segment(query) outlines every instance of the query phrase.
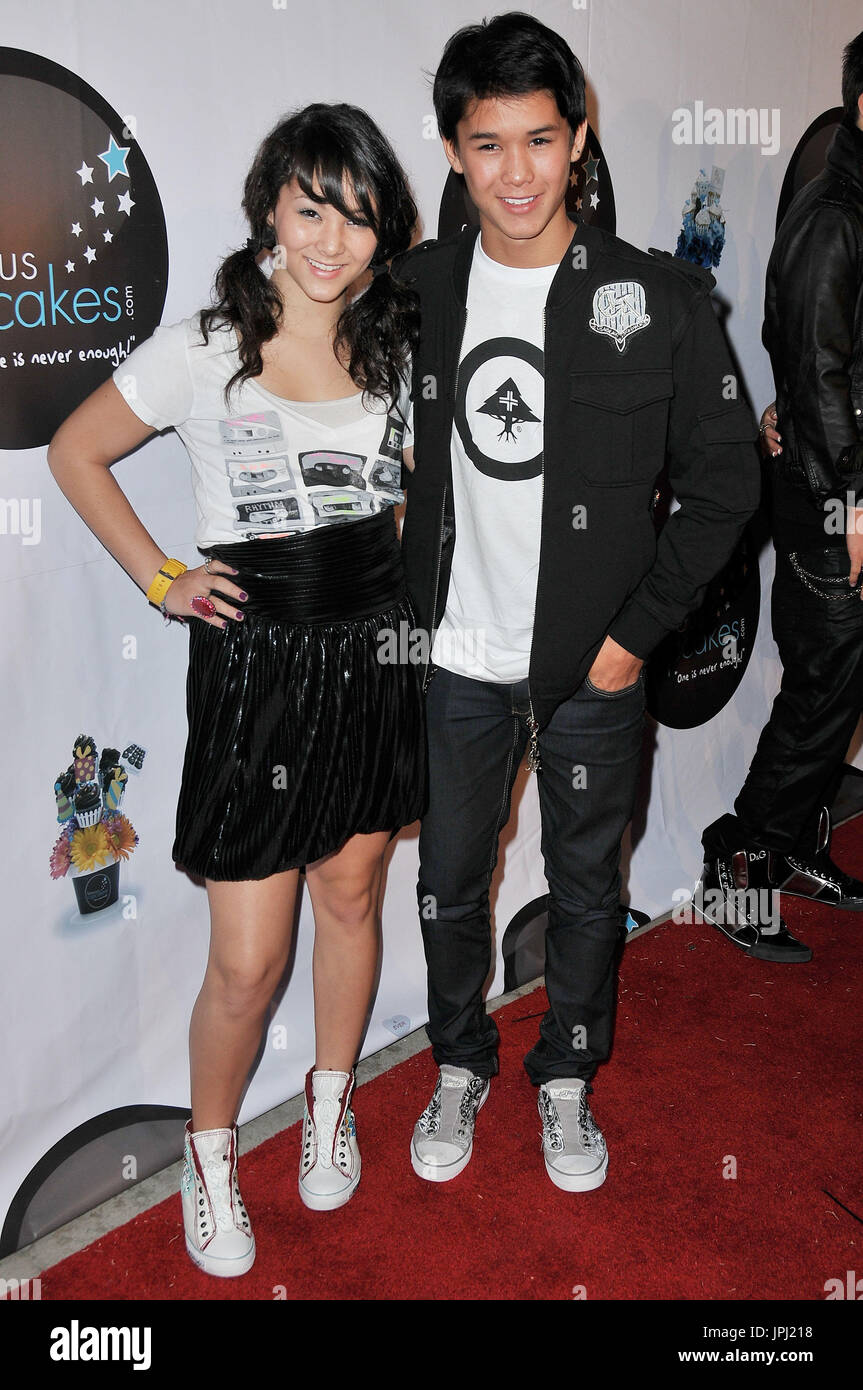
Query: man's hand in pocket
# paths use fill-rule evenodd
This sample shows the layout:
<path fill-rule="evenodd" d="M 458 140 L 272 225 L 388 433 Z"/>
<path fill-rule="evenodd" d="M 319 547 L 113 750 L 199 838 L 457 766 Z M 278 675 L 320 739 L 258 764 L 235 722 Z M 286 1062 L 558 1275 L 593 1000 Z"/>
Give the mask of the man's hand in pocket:
<path fill-rule="evenodd" d="M 634 685 L 637 680 L 644 661 L 633 655 L 617 643 L 611 636 L 607 635 L 588 673 L 588 679 L 595 688 L 612 692 Z M 863 560 L 863 549 L 861 549 L 861 560 Z"/>

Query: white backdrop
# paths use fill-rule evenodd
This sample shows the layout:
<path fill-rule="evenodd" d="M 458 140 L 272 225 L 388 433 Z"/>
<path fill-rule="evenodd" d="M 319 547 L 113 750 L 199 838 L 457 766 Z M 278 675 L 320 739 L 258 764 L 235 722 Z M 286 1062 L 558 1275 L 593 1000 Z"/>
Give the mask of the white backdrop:
<path fill-rule="evenodd" d="M 2 707 L 10 755 L 0 821 L 4 860 L 4 963 L 0 1000 L 6 1028 L 0 1194 L 0 1221 L 23 1178 L 54 1142 L 93 1116 L 126 1104 L 188 1104 L 187 1025 L 204 966 L 208 931 L 206 894 L 173 868 L 170 852 L 185 733 L 184 698 L 187 634 L 162 620 L 74 514 L 54 484 L 41 449 L 0 452 L 0 497 L 41 503 L 41 534 L 27 538 L 7 522 L 0 534 L 0 573 L 4 582 Z M 3 44 L 41 54 L 77 73 L 133 124 L 164 204 L 171 264 L 164 322 L 174 322 L 207 302 L 214 268 L 247 234 L 239 209 L 243 178 L 259 141 L 283 112 L 315 100 L 345 100 L 367 108 L 390 136 L 412 180 L 426 235 L 434 235 L 447 165 L 433 130 L 429 75 L 451 31 L 494 10 L 474 0 L 398 3 L 393 0 L 319 0 L 315 5 L 267 0 L 127 0 L 121 8 L 106 0 L 0 0 Z M 781 183 L 792 148 L 815 115 L 839 102 L 840 49 L 861 27 L 856 0 L 730 0 L 718 11 L 697 0 L 595 0 L 522 5 L 563 34 L 586 66 L 590 117 L 611 169 L 621 237 L 674 251 L 684 202 L 700 166 L 722 165 L 728 235 L 716 280 L 732 310 L 726 325 L 757 411 L 773 396 L 769 364 L 760 344 L 763 281 Z M 728 808 L 739 787 L 780 678 L 764 594 L 757 648 L 736 697 L 709 723 L 691 730 L 657 729 L 644 832 L 632 855 L 628 887 L 633 904 L 656 916 L 698 875 L 701 827 Z M 135 740 L 148 750 L 142 776 L 130 782 L 125 806 L 142 843 L 121 871 L 120 904 L 85 919 L 77 916 L 70 879 L 51 881 L 46 862 L 55 835 L 53 782 L 82 730 L 116 748 Z M 372 1052 L 426 1019 L 424 966 L 415 905 L 416 839 L 408 832 L 396 846 L 387 879 L 382 976 L 365 1049 Z M 313 922 L 304 904 L 295 967 L 261 1060 L 242 1109 L 244 1121 L 298 1092 L 313 1054 L 310 973 Z M 188 462 L 178 439 L 156 438 L 115 470 L 138 513 L 166 552 L 195 564 Z M 776 109 L 782 118 L 776 154 L 755 145 L 687 146 L 672 141 L 673 112 L 698 100 L 707 106 Z M 544 892 L 534 785 L 523 776 L 516 833 L 508 837 L 497 898 L 498 937 L 517 909 Z M 773 569 L 770 551 L 761 558 L 765 592 Z M 490 994 L 503 989 L 500 961 Z"/>

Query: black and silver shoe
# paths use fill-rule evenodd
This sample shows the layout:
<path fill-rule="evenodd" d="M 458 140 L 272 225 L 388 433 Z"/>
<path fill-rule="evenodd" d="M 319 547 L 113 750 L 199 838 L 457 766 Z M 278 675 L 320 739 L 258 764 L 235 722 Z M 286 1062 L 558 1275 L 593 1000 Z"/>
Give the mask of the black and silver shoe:
<path fill-rule="evenodd" d="M 705 830 L 702 838 L 705 851 L 703 874 L 694 889 L 692 903 L 704 920 L 717 927 L 726 937 L 747 954 L 755 958 L 780 963 L 803 963 L 813 958 L 811 949 L 793 936 L 780 914 L 779 893 L 769 874 L 769 850 L 755 845 L 744 846 L 739 843 L 739 824 L 734 816 L 723 817 Z"/>
<path fill-rule="evenodd" d="M 823 806 L 820 814 L 816 850 L 812 855 L 770 852 L 769 872 L 772 884 L 784 894 L 826 903 L 841 910 L 863 911 L 863 882 L 845 873 L 832 860 L 829 853 L 832 829 L 829 809 Z"/>
<path fill-rule="evenodd" d="M 543 1125 L 542 1145 L 546 1171 L 552 1182 L 561 1190 L 582 1192 L 596 1189 L 605 1181 L 608 1165 L 608 1155 L 605 1140 L 592 1115 L 587 1098 L 587 1086 L 582 1078 L 560 1079 L 556 1078 L 540 1085 L 538 1093 L 538 1106 Z"/>
<path fill-rule="evenodd" d="M 427 1181 L 446 1182 L 457 1176 L 467 1165 L 471 1158 L 476 1117 L 488 1097 L 490 1084 L 488 1079 L 478 1076 L 467 1069 L 442 1064 L 432 1098 L 414 1128 L 411 1145 L 411 1160 L 414 1171 Z"/>

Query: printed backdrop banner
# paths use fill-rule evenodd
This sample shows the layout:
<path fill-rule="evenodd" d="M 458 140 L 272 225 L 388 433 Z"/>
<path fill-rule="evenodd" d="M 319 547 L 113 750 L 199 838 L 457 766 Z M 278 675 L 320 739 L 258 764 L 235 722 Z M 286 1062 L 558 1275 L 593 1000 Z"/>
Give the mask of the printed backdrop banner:
<path fill-rule="evenodd" d="M 285 111 L 316 101 L 347 101 L 368 109 L 390 137 L 414 184 L 425 236 L 462 225 L 472 212 L 449 172 L 436 133 L 428 78 L 451 31 L 494 11 L 474 0 L 440 0 L 434 5 L 378 0 L 319 0 L 312 25 L 298 0 L 212 0 L 202 8 L 152 0 L 85 0 L 79 5 L 0 0 L 4 48 L 0 49 L 0 572 L 5 583 L 1 709 L 10 757 L 0 832 L 4 849 L 4 963 L 0 999 L 6 1032 L 0 1189 L 1 1254 L 142 1176 L 129 1160 L 91 1182 L 68 1176 L 62 1201 L 22 1218 L 25 1198 L 90 1136 L 146 1113 L 178 1112 L 188 1105 L 187 1028 L 207 957 L 208 917 L 205 889 L 174 868 L 170 855 L 185 736 L 184 690 L 188 633 L 163 621 L 65 502 L 46 467 L 46 445 L 61 419 L 161 322 L 175 322 L 208 302 L 215 267 L 248 235 L 239 208 L 244 176 L 260 139 Z M 768 361 L 760 343 L 764 273 L 788 160 L 809 125 L 839 102 L 841 48 L 861 27 L 855 0 L 728 0 L 721 17 L 691 0 L 525 0 L 523 7 L 563 34 L 587 67 L 590 145 L 573 179 L 571 203 L 633 243 L 707 258 L 718 281 L 715 299 L 740 368 L 734 389 L 759 412 L 773 396 Z M 689 624 L 665 643 L 650 665 L 650 709 L 639 803 L 625 857 L 624 899 L 647 917 L 660 915 L 700 872 L 700 829 L 731 806 L 780 680 L 767 611 L 773 554 L 754 530 Z M 381 978 L 364 1050 L 371 1053 L 425 1021 L 425 976 L 415 892 L 416 827 L 401 834 L 388 861 Z M 314 1054 L 311 988 L 312 915 L 305 900 L 291 976 L 278 999 L 240 1117 L 247 1120 L 297 1093 Z M 141 519 L 166 553 L 197 564 L 188 460 L 171 432 L 152 439 L 113 470 Z M 535 782 L 523 771 L 495 880 L 496 964 L 488 993 L 502 992 L 505 928 L 545 893 Z"/>

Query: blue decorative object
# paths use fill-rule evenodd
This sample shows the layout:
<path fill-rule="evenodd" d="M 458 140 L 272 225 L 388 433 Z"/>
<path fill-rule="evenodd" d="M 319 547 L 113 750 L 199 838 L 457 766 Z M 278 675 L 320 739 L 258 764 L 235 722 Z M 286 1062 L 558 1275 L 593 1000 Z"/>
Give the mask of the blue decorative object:
<path fill-rule="evenodd" d="M 725 241 L 725 216 L 719 200 L 724 180 L 724 170 L 713 165 L 709 179 L 703 168 L 699 173 L 692 190 L 689 202 L 684 206 L 682 226 L 674 256 L 685 259 L 709 269 L 718 267 Z"/>

